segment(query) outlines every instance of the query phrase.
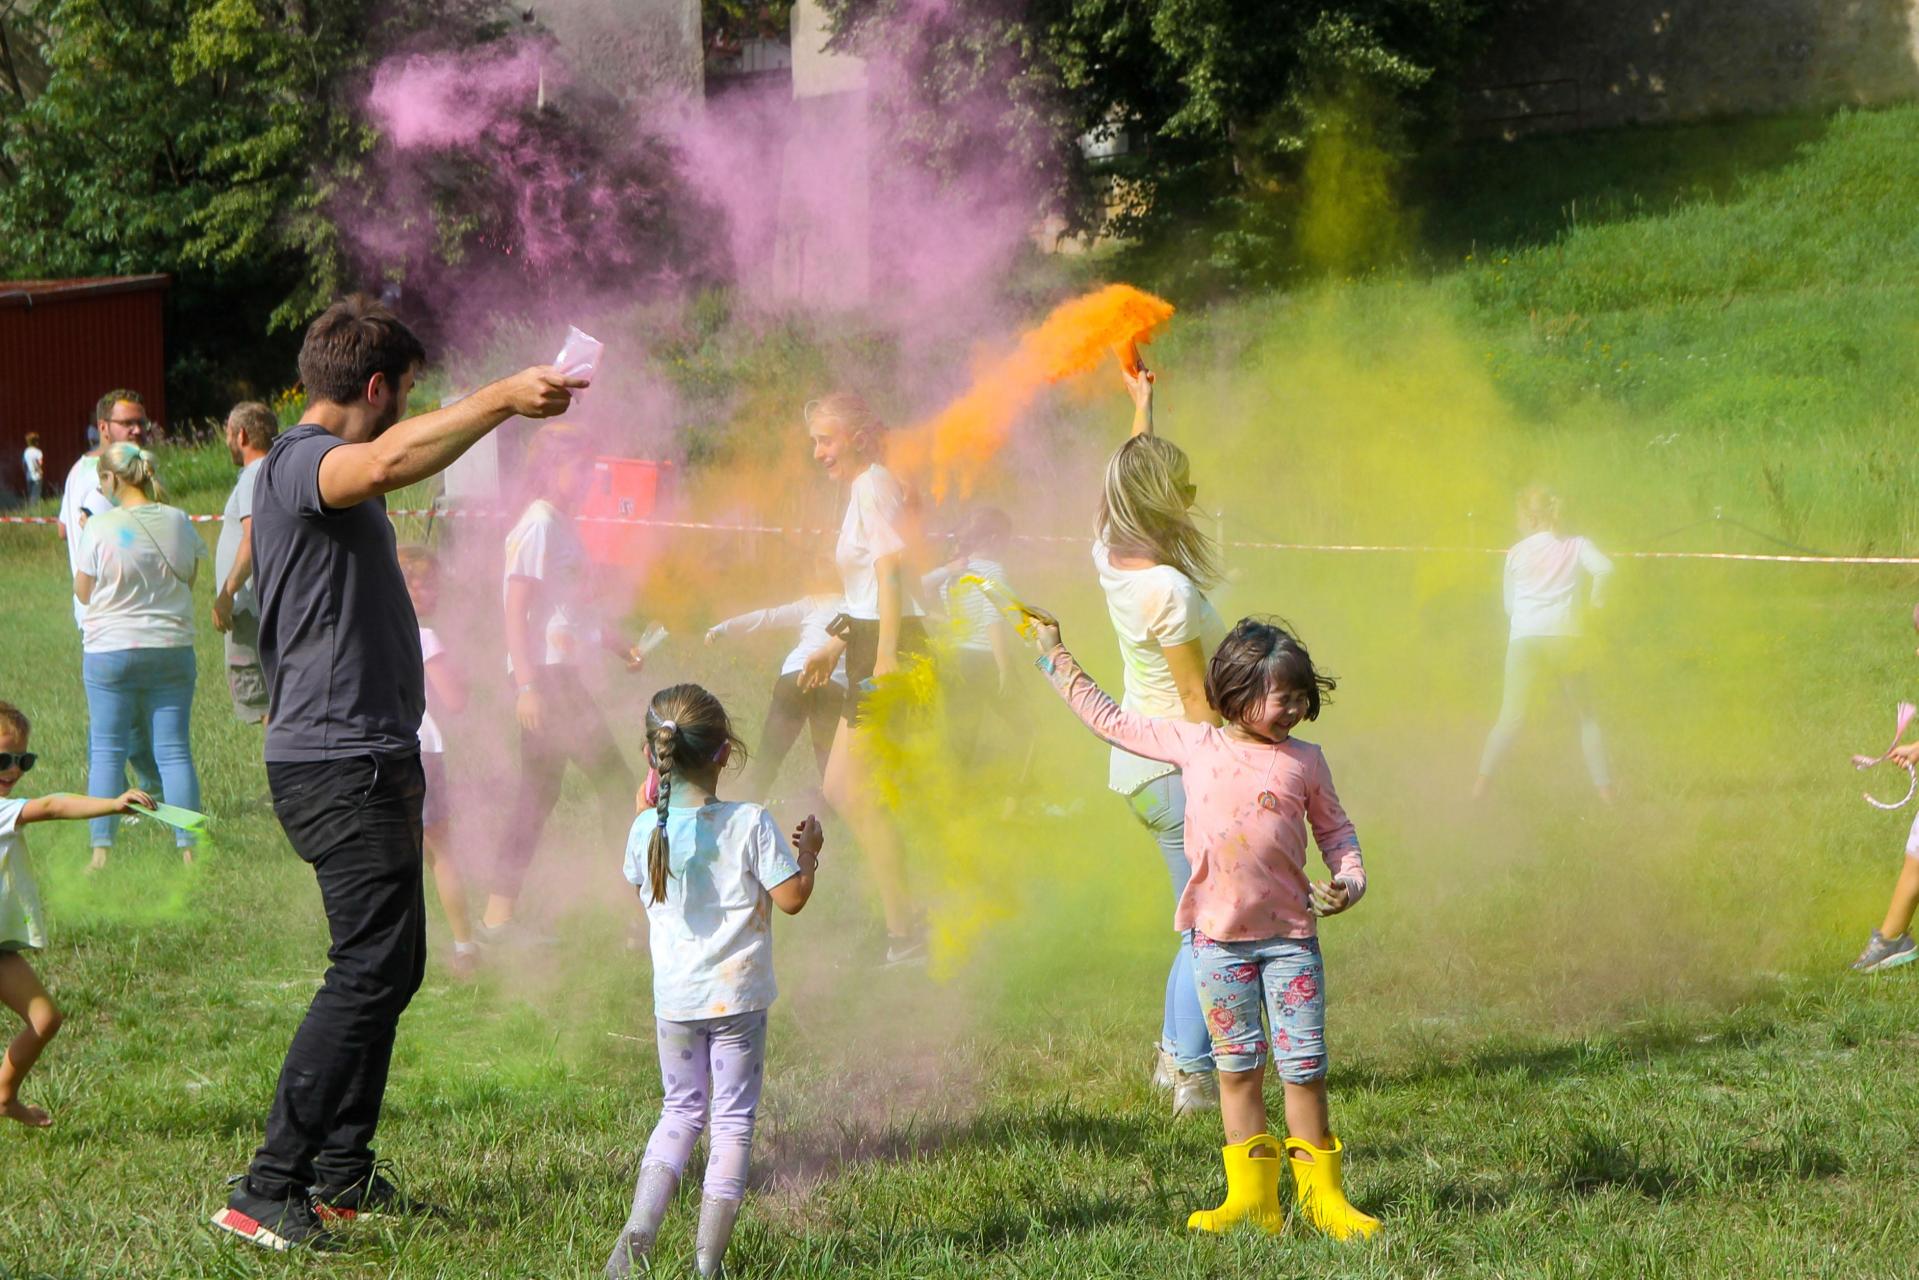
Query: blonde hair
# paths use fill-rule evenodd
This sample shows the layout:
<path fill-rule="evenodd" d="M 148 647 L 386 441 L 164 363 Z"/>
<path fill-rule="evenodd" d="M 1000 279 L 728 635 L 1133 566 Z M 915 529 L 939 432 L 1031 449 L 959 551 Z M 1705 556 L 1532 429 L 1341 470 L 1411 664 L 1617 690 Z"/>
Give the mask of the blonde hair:
<path fill-rule="evenodd" d="M 1561 517 L 1561 501 L 1555 492 L 1546 486 L 1534 484 L 1522 490 L 1517 499 L 1518 514 L 1535 531 L 1557 531 Z"/>
<path fill-rule="evenodd" d="M 120 483 L 139 490 L 150 500 L 160 500 L 161 488 L 155 469 L 155 454 L 128 440 L 108 445 L 99 455 L 97 470 L 102 477 L 111 475 Z"/>
<path fill-rule="evenodd" d="M 1111 551 L 1150 559 L 1177 568 L 1202 589 L 1213 585 L 1219 578 L 1217 554 L 1211 539 L 1195 525 L 1188 509 L 1191 499 L 1190 465 L 1186 454 L 1176 445 L 1156 435 L 1144 434 L 1131 438 L 1112 455 L 1106 467 L 1096 526 L 1099 539 Z"/>
<path fill-rule="evenodd" d="M 864 399 L 856 393 L 840 391 L 808 401 L 802 408 L 803 419 L 809 430 L 822 422 L 833 422 L 843 427 L 863 454 L 877 460 L 883 450 L 885 425 Z"/>
<path fill-rule="evenodd" d="M 729 745 L 736 757 L 744 758 L 745 746 L 732 727 L 724 707 L 714 695 L 697 684 L 685 683 L 663 689 L 652 698 L 646 716 L 647 743 L 652 764 L 659 774 L 655 827 L 648 847 L 648 886 L 651 903 L 664 902 L 670 865 L 667 827 L 668 803 L 674 774 L 679 770 L 718 762 Z"/>

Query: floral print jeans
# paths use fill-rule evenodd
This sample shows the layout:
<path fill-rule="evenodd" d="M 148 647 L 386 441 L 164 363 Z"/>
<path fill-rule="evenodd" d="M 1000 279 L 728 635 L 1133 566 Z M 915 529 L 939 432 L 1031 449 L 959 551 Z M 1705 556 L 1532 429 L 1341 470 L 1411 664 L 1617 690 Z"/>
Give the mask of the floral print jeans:
<path fill-rule="evenodd" d="M 1195 984 L 1211 1038 L 1217 1070 L 1228 1073 L 1258 1069 L 1264 1062 L 1269 1035 L 1278 1074 L 1288 1083 L 1303 1084 L 1325 1078 L 1328 1067 L 1325 1039 L 1325 997 L 1323 964 L 1318 939 L 1278 937 L 1247 941 L 1217 941 L 1195 929 L 1192 944 Z"/>

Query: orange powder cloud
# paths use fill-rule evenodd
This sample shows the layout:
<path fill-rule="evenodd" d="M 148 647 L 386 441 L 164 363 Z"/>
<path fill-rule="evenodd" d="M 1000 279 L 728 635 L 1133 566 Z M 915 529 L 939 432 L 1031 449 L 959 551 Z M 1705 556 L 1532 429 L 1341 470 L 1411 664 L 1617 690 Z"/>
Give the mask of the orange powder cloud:
<path fill-rule="evenodd" d="M 1044 387 L 1092 370 L 1111 353 L 1131 368 L 1137 368 L 1137 344 L 1149 341 L 1174 313 L 1172 304 L 1128 285 L 1112 284 L 1059 305 L 1040 325 L 1023 334 L 1014 350 L 982 369 L 966 392 L 931 419 L 893 434 L 888 453 L 888 466 L 923 485 L 940 502 L 956 489 L 962 495 L 969 493 L 988 464 L 1003 445 L 1019 417 Z"/>

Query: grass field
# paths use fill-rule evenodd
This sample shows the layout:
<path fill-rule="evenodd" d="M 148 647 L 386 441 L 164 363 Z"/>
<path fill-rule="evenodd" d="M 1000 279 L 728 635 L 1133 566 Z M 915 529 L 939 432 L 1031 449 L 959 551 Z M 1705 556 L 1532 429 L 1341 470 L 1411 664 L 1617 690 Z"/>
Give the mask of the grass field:
<path fill-rule="evenodd" d="M 819 897 L 780 931 L 781 979 L 753 1196 L 728 1262 L 735 1276 L 1882 1276 L 1907 1274 L 1919 1225 L 1919 1044 L 1910 979 L 1857 980 L 1843 969 L 1883 909 L 1906 822 L 1863 806 L 1847 754 L 1881 746 L 1893 699 L 1912 690 L 1911 570 L 1623 560 L 1597 666 L 1625 802 L 1607 811 L 1587 798 L 1564 726 L 1542 727 L 1489 806 L 1461 798 L 1499 692 L 1498 560 L 1480 554 L 1349 558 L 1234 551 L 1222 610 L 1286 612 L 1344 683 L 1312 737 L 1324 743 L 1366 844 L 1374 888 L 1327 936 L 1336 1126 L 1350 1146 L 1349 1191 L 1388 1226 L 1373 1246 L 1342 1249 L 1311 1237 L 1189 1239 L 1183 1217 L 1221 1192 L 1215 1121 L 1173 1121 L 1144 1079 L 1170 940 L 1157 856 L 1102 787 L 1104 753 L 1035 688 L 997 758 L 914 817 L 914 872 L 947 942 L 933 972 L 870 972 L 860 963 L 871 916 L 854 852 L 831 826 Z M 1475 161 L 1511 190 L 1507 211 L 1578 198 L 1603 212 L 1557 230 L 1514 213 L 1443 270 L 1243 303 L 1182 319 L 1159 345 L 1168 431 L 1184 441 L 1230 535 L 1500 545 L 1512 486 L 1544 473 L 1607 548 L 1914 552 L 1910 431 L 1919 397 L 1919 179 L 1909 162 L 1919 110 L 1669 134 L 1678 162 L 1639 166 L 1661 134 L 1555 142 Z M 550 830 L 529 907 L 562 928 L 557 948 L 498 960 L 469 985 L 435 965 L 402 1026 L 380 1149 L 450 1220 L 358 1230 L 343 1256 L 277 1259 L 219 1239 L 204 1224 L 255 1145 L 281 1054 L 324 964 L 318 896 L 267 809 L 255 735 L 231 721 L 211 633 L 203 635 L 194 745 L 218 839 L 190 870 L 150 826 L 130 831 L 107 874 L 88 879 L 79 824 L 32 829 L 54 944 L 35 962 L 70 1015 L 28 1095 L 56 1113 L 52 1131 L 0 1133 L 0 1276 L 559 1277 L 598 1272 L 659 1101 L 645 960 L 624 948 L 625 888 L 572 791 Z M 36 719 L 34 793 L 84 785 L 85 716 L 60 543 L 45 529 L 0 528 L 0 591 L 8 623 L 0 691 Z M 668 677 L 708 681 L 751 729 L 778 650 L 707 650 L 678 637 L 604 702 L 629 753 L 644 696 Z M 1081 529 L 1112 403 L 1066 405 L 1037 427 L 1062 461 L 1038 527 Z M 1014 580 L 1059 613 L 1098 675 L 1115 675 L 1103 617 L 1076 549 L 1021 553 Z M 475 803 L 464 836 L 483 849 L 496 796 L 513 785 L 512 731 L 485 704 L 448 735 Z M 767 568 L 720 543 L 700 551 L 702 599 L 638 602 L 680 620 L 765 602 Z M 181 505 L 217 511 L 230 473 L 217 451 L 166 457 Z M 492 586 L 457 591 L 444 628 L 489 663 Z M 684 1194 L 669 1219 L 660 1261 L 690 1266 L 693 1203 Z M 1040 767 L 1015 783 L 1029 733 Z M 1016 817 L 981 822 L 1012 791 Z"/>

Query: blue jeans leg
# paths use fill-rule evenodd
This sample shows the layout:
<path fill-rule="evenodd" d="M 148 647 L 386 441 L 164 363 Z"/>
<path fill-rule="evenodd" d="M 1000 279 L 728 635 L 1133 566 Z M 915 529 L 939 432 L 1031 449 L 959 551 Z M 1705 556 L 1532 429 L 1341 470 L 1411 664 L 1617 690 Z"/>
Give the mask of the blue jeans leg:
<path fill-rule="evenodd" d="M 144 699 L 153 755 L 168 803 L 198 812 L 201 806 L 200 784 L 191 751 L 191 713 L 197 673 L 194 651 L 189 647 L 141 651 L 138 665 L 145 691 Z M 174 831 L 177 847 L 191 848 L 197 838 L 187 831 Z"/>
<path fill-rule="evenodd" d="M 1181 1071 L 1208 1072 L 1214 1069 L 1210 1036 L 1203 1017 L 1195 981 L 1189 933 L 1183 933 L 1168 972 L 1163 1008 L 1162 1047 L 1172 1053 Z M 1174 774 L 1154 780 L 1130 798 L 1136 816 L 1153 835 L 1166 864 L 1175 905 L 1183 893 L 1191 872 L 1184 848 L 1185 790 L 1180 775 Z"/>
<path fill-rule="evenodd" d="M 127 762 L 138 739 L 151 744 L 152 766 L 170 803 L 197 810 L 200 803 L 200 787 L 190 748 L 191 704 L 197 670 L 191 647 L 90 653 L 83 656 L 83 678 L 89 705 L 89 794 L 99 797 L 115 797 L 124 790 Z M 89 828 L 93 847 L 112 847 L 118 834 L 118 815 L 92 819 Z M 175 842 L 189 848 L 195 838 L 179 831 Z"/>
<path fill-rule="evenodd" d="M 127 676 L 128 660 L 134 650 L 83 654 L 83 681 L 88 704 L 89 748 L 89 794 L 98 797 L 116 797 L 123 791 L 130 737 L 137 710 Z M 120 824 L 117 814 L 89 820 L 90 843 L 97 848 L 112 847 Z"/>

